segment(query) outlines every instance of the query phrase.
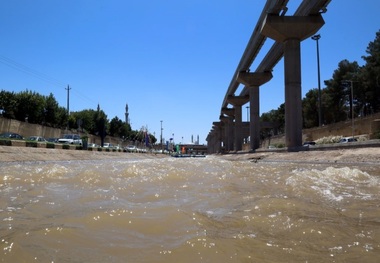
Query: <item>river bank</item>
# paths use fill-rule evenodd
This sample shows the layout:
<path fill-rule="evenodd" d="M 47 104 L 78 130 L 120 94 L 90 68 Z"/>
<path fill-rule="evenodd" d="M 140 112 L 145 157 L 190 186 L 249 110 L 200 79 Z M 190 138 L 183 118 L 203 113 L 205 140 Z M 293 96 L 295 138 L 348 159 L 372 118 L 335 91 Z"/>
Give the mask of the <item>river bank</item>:
<path fill-rule="evenodd" d="M 296 152 L 264 152 L 220 155 L 213 155 L 227 160 L 236 161 L 243 161 L 262 162 L 271 161 L 294 162 L 332 163 L 345 163 L 349 164 L 366 163 L 380 164 L 380 147 L 366 147 L 366 148 L 320 150 L 315 150 Z M 83 160 L 94 160 L 115 159 L 132 158 L 136 159 L 159 158 L 164 158 L 168 157 L 167 155 L 155 154 L 140 154 L 136 153 L 114 152 L 85 151 L 81 150 L 52 149 L 44 148 L 21 147 L 0 146 L 0 162 L 14 162 L 37 161 L 60 161 Z"/>
<path fill-rule="evenodd" d="M 319 163 L 352 164 L 371 164 L 380 165 L 380 147 L 365 147 L 363 148 L 335 149 L 323 150 L 314 150 L 295 152 L 260 152 L 254 153 L 232 154 L 222 155 L 221 157 L 228 160 L 236 160 L 243 161 L 245 160 L 255 162 L 272 162 L 276 161 L 283 162 Z"/>
<path fill-rule="evenodd" d="M 162 155 L 148 154 L 141 154 L 135 153 L 96 151 L 75 150 L 61 149 L 39 148 L 28 147 L 6 146 L 0 146 L 0 162 L 16 162 L 39 161 L 63 161 L 86 160 L 100 160 L 115 159 L 132 158 L 136 159 L 157 158 L 162 158 L 167 156 Z"/>

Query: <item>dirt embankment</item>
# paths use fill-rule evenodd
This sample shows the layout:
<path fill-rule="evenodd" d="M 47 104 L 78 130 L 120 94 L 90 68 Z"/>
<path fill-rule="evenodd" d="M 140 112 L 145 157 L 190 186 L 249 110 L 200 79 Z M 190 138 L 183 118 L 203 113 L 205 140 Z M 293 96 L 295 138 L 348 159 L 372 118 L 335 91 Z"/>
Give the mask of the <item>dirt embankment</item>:
<path fill-rule="evenodd" d="M 380 166 L 380 147 L 365 147 L 367 148 L 344 149 L 340 149 L 317 151 L 285 152 L 264 152 L 221 155 L 218 157 L 229 160 L 236 160 L 258 162 L 272 161 L 293 162 L 333 163 L 339 163 L 354 164 L 367 163 Z M 95 160 L 118 159 L 132 158 L 136 159 L 157 158 L 166 158 L 168 155 L 156 154 L 140 154 L 120 152 L 104 152 L 76 150 L 55 149 L 24 147 L 0 146 L 0 162 L 14 162 L 37 161 L 59 161 L 82 160 Z"/>
<path fill-rule="evenodd" d="M 37 161 L 59 161 L 82 160 L 99 160 L 112 159 L 135 158 L 141 159 L 150 158 L 159 158 L 166 157 L 163 155 L 146 154 L 142 154 L 119 152 L 105 152 L 93 151 L 77 150 L 55 149 L 42 148 L 24 147 L 4 146 L 0 146 L 0 162 L 14 162 Z"/>
<path fill-rule="evenodd" d="M 367 148 L 343 149 L 337 149 L 313 151 L 287 152 L 262 152 L 258 153 L 236 154 L 223 155 L 222 158 L 233 160 L 249 160 L 254 162 L 267 161 L 276 161 L 299 162 L 326 163 L 342 163 L 353 164 L 368 163 L 375 164 L 380 166 L 380 147 L 365 147 Z"/>

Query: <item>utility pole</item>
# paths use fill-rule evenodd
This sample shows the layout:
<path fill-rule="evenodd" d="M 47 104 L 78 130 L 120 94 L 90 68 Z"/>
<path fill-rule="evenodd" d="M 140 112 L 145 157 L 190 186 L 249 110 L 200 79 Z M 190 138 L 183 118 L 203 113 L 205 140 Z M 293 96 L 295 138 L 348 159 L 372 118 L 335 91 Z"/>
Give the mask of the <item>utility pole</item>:
<path fill-rule="evenodd" d="M 68 84 L 67 88 L 64 89 L 67 90 L 67 116 L 69 117 L 70 111 L 69 110 L 69 97 L 71 88 L 69 86 Z M 69 129 L 69 119 L 68 117 L 67 122 L 67 129 Z"/>
<path fill-rule="evenodd" d="M 161 119 L 160 123 L 161 121 L 161 133 L 160 138 L 161 150 L 163 154 L 163 142 L 162 139 L 163 141 L 162 134 L 163 129 L 162 126 L 162 122 L 163 122 Z"/>

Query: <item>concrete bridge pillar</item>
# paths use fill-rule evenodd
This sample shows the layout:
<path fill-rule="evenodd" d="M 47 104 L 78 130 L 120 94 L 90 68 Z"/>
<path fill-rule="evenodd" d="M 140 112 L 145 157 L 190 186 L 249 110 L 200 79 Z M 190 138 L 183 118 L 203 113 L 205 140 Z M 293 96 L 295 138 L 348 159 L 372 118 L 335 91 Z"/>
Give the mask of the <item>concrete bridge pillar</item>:
<path fill-rule="evenodd" d="M 214 133 L 213 135 L 212 130 L 208 135 L 207 139 L 206 137 L 207 145 L 207 152 L 210 154 L 214 153 L 214 142 L 213 144 L 214 138 Z"/>
<path fill-rule="evenodd" d="M 206 139 L 208 143 L 207 142 L 207 147 L 208 153 L 213 154 L 213 153 L 217 153 L 220 148 L 219 134 L 218 129 L 217 127 L 213 127 L 213 128 Z"/>
<path fill-rule="evenodd" d="M 216 131 L 213 131 L 212 136 L 211 145 L 211 149 L 212 153 L 217 153 L 218 151 L 218 135 Z"/>
<path fill-rule="evenodd" d="M 259 91 L 259 87 L 269 81 L 272 77 L 272 72 L 259 72 L 255 73 L 243 72 L 239 72 L 237 79 L 238 82 L 244 84 L 249 90 L 250 114 L 249 131 L 250 129 L 250 150 L 253 151 L 259 148 L 260 144 L 260 124 L 259 120 L 260 110 Z"/>
<path fill-rule="evenodd" d="M 220 120 L 223 126 L 223 129 L 221 135 L 221 140 L 225 151 L 228 151 L 228 133 L 229 125 L 228 121 L 229 117 L 222 115 L 220 116 Z"/>
<path fill-rule="evenodd" d="M 262 34 L 284 44 L 284 60 L 285 82 L 285 141 L 289 151 L 297 150 L 302 147 L 302 111 L 301 88 L 301 66 L 300 43 L 303 40 L 315 34 L 323 25 L 324 21 L 321 15 L 305 16 L 278 16 L 269 14 L 263 23 L 261 33 Z"/>
<path fill-rule="evenodd" d="M 240 151 L 242 150 L 243 140 L 243 133 L 242 128 L 243 130 L 242 123 L 242 105 L 243 105 L 248 102 L 249 98 L 249 96 L 230 96 L 227 98 L 227 102 L 233 105 L 235 110 L 235 127 L 234 132 L 235 130 L 234 143 L 234 150 L 236 151 Z"/>
<path fill-rule="evenodd" d="M 215 136 L 214 135 L 215 139 L 214 146 L 215 151 L 214 152 L 220 153 L 221 151 L 221 146 L 223 138 L 222 137 L 223 131 L 223 127 L 222 122 L 215 122 L 213 123 L 214 125 L 213 129 Z"/>
<path fill-rule="evenodd" d="M 231 108 L 223 108 L 222 111 L 223 114 L 225 114 L 223 124 L 224 122 L 225 130 L 225 142 L 226 140 L 225 148 L 226 152 L 231 151 L 234 149 L 234 131 L 233 120 L 235 117 L 235 109 Z"/>

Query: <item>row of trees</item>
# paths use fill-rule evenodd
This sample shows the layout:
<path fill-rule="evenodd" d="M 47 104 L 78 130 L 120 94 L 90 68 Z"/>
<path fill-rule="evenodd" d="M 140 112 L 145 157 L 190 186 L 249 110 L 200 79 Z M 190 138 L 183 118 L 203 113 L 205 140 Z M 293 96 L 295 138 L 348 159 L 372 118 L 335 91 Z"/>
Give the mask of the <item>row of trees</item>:
<path fill-rule="evenodd" d="M 338 65 L 338 67 L 334 72 L 331 79 L 324 81 L 325 87 L 321 91 L 321 104 L 322 120 L 324 125 L 346 120 L 351 118 L 351 113 L 354 112 L 354 118 L 380 112 L 380 31 L 378 31 L 374 41 L 370 42 L 366 50 L 367 56 L 361 57 L 365 60 L 365 65 L 361 66 L 355 61 L 342 60 Z M 319 126 L 318 105 L 318 88 L 308 91 L 302 101 L 303 115 L 303 124 L 304 128 L 310 128 Z M 285 105 L 281 104 L 278 109 L 270 111 L 261 115 L 261 121 L 266 121 L 277 122 L 279 125 L 279 132 L 284 132 L 285 124 Z M 268 136 L 268 133 L 264 133 L 263 137 Z M 353 99 L 350 98 L 353 94 Z"/>
<path fill-rule="evenodd" d="M 142 141 L 146 140 L 146 133 L 139 130 L 132 130 L 129 124 L 124 122 L 115 116 L 110 122 L 104 111 L 100 109 L 99 104 L 96 110 L 88 109 L 68 114 L 67 109 L 59 105 L 53 94 L 46 96 L 27 90 L 18 93 L 2 90 L 0 92 L 0 115 L 6 118 L 14 119 L 61 129 L 76 129 L 91 134 L 100 136 L 103 142 L 106 135 L 108 135 L 130 141 Z M 154 144 L 157 140 L 153 135 L 149 134 L 149 142 Z"/>

